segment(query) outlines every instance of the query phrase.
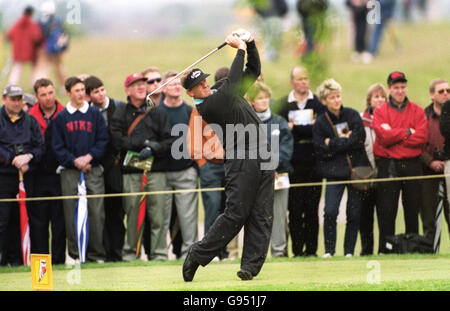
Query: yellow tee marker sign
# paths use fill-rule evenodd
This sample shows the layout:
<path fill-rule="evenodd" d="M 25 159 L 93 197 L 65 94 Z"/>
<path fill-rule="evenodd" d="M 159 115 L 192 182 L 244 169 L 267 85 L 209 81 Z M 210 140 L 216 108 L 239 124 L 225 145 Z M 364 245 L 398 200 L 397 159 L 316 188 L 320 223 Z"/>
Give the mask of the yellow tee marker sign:
<path fill-rule="evenodd" d="M 51 255 L 47 254 L 31 254 L 30 257 L 31 266 L 32 286 L 32 290 L 53 290 L 53 283 L 52 270 Z"/>

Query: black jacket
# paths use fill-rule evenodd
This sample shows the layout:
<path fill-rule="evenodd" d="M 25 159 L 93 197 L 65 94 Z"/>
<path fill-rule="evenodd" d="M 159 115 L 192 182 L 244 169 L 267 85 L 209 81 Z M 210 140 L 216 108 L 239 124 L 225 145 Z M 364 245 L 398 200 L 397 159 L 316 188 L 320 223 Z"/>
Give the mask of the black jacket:
<path fill-rule="evenodd" d="M 128 150 L 132 151 L 139 152 L 145 147 L 144 141 L 148 139 L 151 143 L 151 148 L 153 152 L 154 160 L 151 171 L 156 172 L 165 171 L 169 154 L 173 140 L 171 136 L 171 128 L 166 115 L 160 108 L 156 107 L 151 108 L 150 112 L 138 123 L 130 137 L 127 136 L 128 129 L 139 113 L 138 109 L 129 102 L 117 108 L 110 121 L 111 131 L 113 143 L 116 148 L 121 152 L 121 164 Z M 122 173 L 138 173 L 142 170 L 127 167 L 123 167 Z"/>
<path fill-rule="evenodd" d="M 3 105 L 0 110 L 0 174 L 17 174 L 18 172 L 17 168 L 11 164 L 12 161 L 16 155 L 18 155 L 17 151 L 22 150 L 21 154 L 31 153 L 33 155 L 33 159 L 29 162 L 29 167 L 30 171 L 34 170 L 38 164 L 44 152 L 44 141 L 38 124 L 35 118 L 32 116 L 23 112 L 20 112 L 21 118 L 13 123 L 8 116 Z"/>
<path fill-rule="evenodd" d="M 122 175 L 120 161 L 121 159 L 120 154 L 120 150 L 116 147 L 111 139 L 107 146 L 107 150 L 104 156 L 101 161 L 101 165 L 103 166 L 104 170 L 104 174 L 105 186 L 107 191 L 112 190 L 115 192 L 122 192 Z M 109 107 L 106 109 L 107 119 L 107 126 L 110 137 L 112 137 L 111 125 L 111 121 L 115 112 L 117 108 L 125 104 L 124 102 L 110 98 Z"/>
<path fill-rule="evenodd" d="M 450 158 L 450 100 L 443 104 L 441 111 L 440 122 L 440 131 L 442 135 L 444 138 L 444 142 L 442 159 L 445 160 L 449 160 Z"/>
<path fill-rule="evenodd" d="M 221 80 L 221 84 L 214 93 L 201 102 L 196 104 L 197 109 L 203 118 L 211 127 L 218 134 L 218 132 L 213 125 L 218 125 L 222 131 L 223 135 L 218 135 L 221 140 L 223 146 L 226 151 L 226 157 L 232 152 L 240 151 L 257 150 L 260 144 L 265 144 L 260 148 L 264 148 L 268 145 L 266 132 L 260 139 L 255 139 L 260 134 L 252 130 L 257 130 L 262 123 L 252 108 L 243 97 L 250 86 L 254 83 L 261 72 L 261 65 L 258 52 L 254 41 L 247 43 L 247 64 L 244 72 L 245 51 L 239 49 L 236 54 L 227 77 Z M 241 130 L 234 128 L 234 133 L 227 130 L 227 125 L 236 125 L 242 127 Z M 245 138 L 241 136 L 237 132 L 245 132 Z M 233 138 L 233 144 L 227 140 Z M 248 132 L 242 129 L 250 129 Z"/>
<path fill-rule="evenodd" d="M 351 108 L 344 108 L 342 105 L 339 116 L 337 117 L 327 109 L 325 113 L 321 114 L 317 119 L 313 127 L 313 138 L 317 161 L 318 172 L 322 177 L 333 180 L 342 179 L 348 179 L 350 176 L 350 169 L 346 157 L 348 153 L 353 167 L 370 165 L 364 146 L 366 135 L 362 120 L 359 113 L 355 110 Z M 347 122 L 348 128 L 352 133 L 349 138 L 337 138 L 335 132 L 335 126 L 331 126 L 325 114 L 328 114 L 333 124 L 334 125 Z M 326 138 L 331 138 L 328 147 L 324 142 Z"/>
<path fill-rule="evenodd" d="M 294 150 L 291 161 L 293 166 L 314 167 L 316 160 L 312 139 L 313 139 L 313 130 L 312 132 L 313 125 L 294 125 L 292 131 L 294 142 Z M 281 108 L 279 114 L 289 122 L 289 116 L 288 118 L 289 111 L 298 110 L 297 102 L 288 103 L 288 95 L 278 100 L 279 105 Z M 305 109 L 312 109 L 316 118 L 326 110 L 326 108 L 314 94 L 313 99 L 308 99 L 306 103 Z"/>

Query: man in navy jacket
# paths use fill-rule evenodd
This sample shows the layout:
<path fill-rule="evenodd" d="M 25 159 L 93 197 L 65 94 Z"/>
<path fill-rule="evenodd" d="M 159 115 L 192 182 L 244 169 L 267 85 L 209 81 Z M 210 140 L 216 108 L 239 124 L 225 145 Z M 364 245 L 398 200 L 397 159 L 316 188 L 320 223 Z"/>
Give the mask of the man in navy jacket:
<path fill-rule="evenodd" d="M 70 99 L 65 109 L 58 114 L 54 121 L 52 131 L 52 147 L 56 155 L 58 162 L 63 168 L 61 172 L 61 186 L 63 196 L 76 195 L 78 191 L 78 182 L 80 178 L 80 172 L 84 171 L 87 190 L 88 194 L 104 194 L 103 170 L 99 163 L 105 153 L 109 140 L 109 136 L 105 121 L 100 111 L 97 107 L 89 105 L 85 100 L 85 85 L 81 80 L 75 77 L 66 79 L 65 86 Z M 89 237 L 87 255 L 87 260 L 101 262 L 105 261 L 105 250 L 103 245 L 104 215 L 104 198 L 88 198 L 89 222 Z M 74 219 L 75 199 L 63 200 L 69 255 L 74 259 L 78 259 L 78 249 L 76 240 Z"/>
<path fill-rule="evenodd" d="M 18 192 L 19 176 L 19 169 L 24 175 L 24 179 L 25 189 L 29 197 L 33 195 L 32 182 L 32 173 L 41 157 L 44 151 L 44 145 L 42 137 L 40 134 L 39 126 L 35 118 L 23 112 L 23 92 L 21 88 L 15 85 L 10 85 L 3 90 L 2 99 L 4 105 L 0 110 L 0 198 L 15 198 Z M 21 265 L 20 244 L 20 238 L 17 202 L 4 202 L 0 204 L 0 261 L 4 264 Z M 29 208 L 31 203 L 26 203 Z"/>

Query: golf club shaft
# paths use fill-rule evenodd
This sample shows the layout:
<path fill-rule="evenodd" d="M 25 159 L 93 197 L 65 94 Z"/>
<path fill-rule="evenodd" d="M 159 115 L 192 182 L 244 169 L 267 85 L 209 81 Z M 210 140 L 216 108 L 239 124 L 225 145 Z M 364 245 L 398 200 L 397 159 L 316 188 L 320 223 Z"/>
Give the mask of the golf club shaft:
<path fill-rule="evenodd" d="M 185 72 L 194 66 L 208 57 L 220 49 L 227 45 L 226 41 L 225 43 L 224 41 L 223 43 L 213 50 L 211 51 L 207 54 L 180 72 L 175 76 L 169 80 L 160 85 L 160 86 L 149 94 L 149 96 L 153 95 L 155 93 L 171 82 L 179 77 Z"/>

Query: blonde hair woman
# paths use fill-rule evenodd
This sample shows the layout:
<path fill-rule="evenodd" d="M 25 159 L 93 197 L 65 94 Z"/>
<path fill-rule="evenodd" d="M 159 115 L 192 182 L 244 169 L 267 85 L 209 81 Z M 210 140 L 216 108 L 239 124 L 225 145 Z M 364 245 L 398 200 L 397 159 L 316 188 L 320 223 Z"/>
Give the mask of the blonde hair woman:
<path fill-rule="evenodd" d="M 313 141 L 318 163 L 317 167 L 320 174 L 329 181 L 341 181 L 349 180 L 351 175 L 350 160 L 352 167 L 370 165 L 363 145 L 366 137 L 360 113 L 351 108 L 343 107 L 341 94 L 343 88 L 333 79 L 328 79 L 318 87 L 317 93 L 321 101 L 326 107 L 326 111 L 318 117 L 313 127 Z M 324 229 L 325 245 L 325 258 L 333 256 L 335 252 L 336 242 L 336 222 L 343 193 L 346 187 L 348 194 L 346 214 L 347 218 L 344 246 L 344 253 L 347 258 L 353 256 L 359 228 L 361 200 L 361 195 L 351 184 L 335 184 L 326 186 L 325 199 Z"/>

